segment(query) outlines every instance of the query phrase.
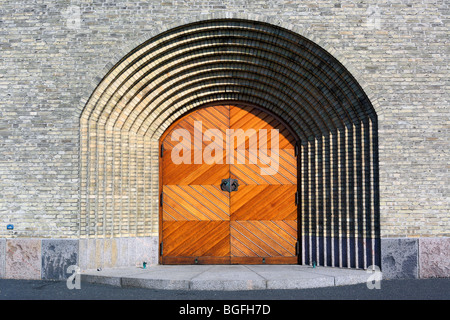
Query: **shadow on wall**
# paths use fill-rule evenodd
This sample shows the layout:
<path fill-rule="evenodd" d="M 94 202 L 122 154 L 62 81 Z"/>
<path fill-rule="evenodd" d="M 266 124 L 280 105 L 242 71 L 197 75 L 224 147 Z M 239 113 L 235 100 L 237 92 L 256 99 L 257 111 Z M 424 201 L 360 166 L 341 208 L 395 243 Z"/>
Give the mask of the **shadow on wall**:
<path fill-rule="evenodd" d="M 342 128 L 335 130 L 328 135 L 316 138 L 302 145 L 301 174 L 301 200 L 303 247 L 303 263 L 337 267 L 366 268 L 372 265 L 381 267 L 380 238 L 379 183 L 377 122 L 374 116 L 355 123 L 351 123 Z"/>

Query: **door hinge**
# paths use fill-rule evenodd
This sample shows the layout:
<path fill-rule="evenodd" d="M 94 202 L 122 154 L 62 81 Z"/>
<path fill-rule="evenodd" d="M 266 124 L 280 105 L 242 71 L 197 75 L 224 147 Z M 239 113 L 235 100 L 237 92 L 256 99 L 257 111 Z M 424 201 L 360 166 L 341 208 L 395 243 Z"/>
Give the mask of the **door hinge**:
<path fill-rule="evenodd" d="M 160 151 L 160 156 L 162 159 L 164 151 L 164 146 L 161 142 Z"/>
<path fill-rule="evenodd" d="M 295 194 L 295 205 L 298 206 L 298 190 Z"/>
<path fill-rule="evenodd" d="M 160 197 L 160 206 L 164 205 L 163 204 L 163 192 L 161 192 Z"/>
<path fill-rule="evenodd" d="M 299 255 L 300 253 L 300 243 L 298 240 L 296 243 L 296 249 L 295 247 L 296 251 L 296 255 Z"/>
<path fill-rule="evenodd" d="M 163 242 L 161 242 L 160 245 L 160 256 L 163 256 Z"/>
<path fill-rule="evenodd" d="M 294 149 L 295 155 L 297 158 L 298 154 L 298 150 L 299 148 L 298 141 L 296 141 Z"/>

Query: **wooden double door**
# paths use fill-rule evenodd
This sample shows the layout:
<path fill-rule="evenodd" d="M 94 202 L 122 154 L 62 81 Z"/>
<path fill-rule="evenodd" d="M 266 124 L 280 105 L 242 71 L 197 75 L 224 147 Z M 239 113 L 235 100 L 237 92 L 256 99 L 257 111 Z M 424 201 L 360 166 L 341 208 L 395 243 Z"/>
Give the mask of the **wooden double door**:
<path fill-rule="evenodd" d="M 161 152 L 160 173 L 160 264 L 298 264 L 298 237 L 297 171 L 296 139 L 276 117 L 254 106 L 242 105 L 218 105 L 201 108 L 189 113 L 177 121 L 165 132 L 160 141 Z"/>

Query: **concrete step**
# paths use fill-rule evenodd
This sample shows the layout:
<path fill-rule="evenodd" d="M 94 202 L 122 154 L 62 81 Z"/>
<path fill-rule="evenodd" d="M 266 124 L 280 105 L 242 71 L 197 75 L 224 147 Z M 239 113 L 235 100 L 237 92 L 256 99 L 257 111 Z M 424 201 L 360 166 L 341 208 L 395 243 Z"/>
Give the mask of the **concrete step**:
<path fill-rule="evenodd" d="M 371 274 L 363 270 L 323 267 L 315 267 L 295 265 L 184 265 L 180 266 L 164 265 L 149 266 L 145 269 L 136 267 L 95 270 L 87 270 L 81 273 L 81 280 L 85 282 L 104 284 L 122 287 L 135 287 L 153 289 L 180 290 L 255 290 L 278 289 L 299 289 L 349 285 L 367 282 Z"/>

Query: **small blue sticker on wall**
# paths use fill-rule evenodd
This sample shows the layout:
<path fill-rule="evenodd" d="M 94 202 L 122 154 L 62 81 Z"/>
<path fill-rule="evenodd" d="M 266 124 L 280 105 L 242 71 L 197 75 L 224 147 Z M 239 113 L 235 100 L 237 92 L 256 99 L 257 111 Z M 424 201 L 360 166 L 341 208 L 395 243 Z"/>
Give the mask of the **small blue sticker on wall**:
<path fill-rule="evenodd" d="M 7 230 L 13 230 L 14 228 L 13 224 L 8 224 L 7 226 Z"/>

